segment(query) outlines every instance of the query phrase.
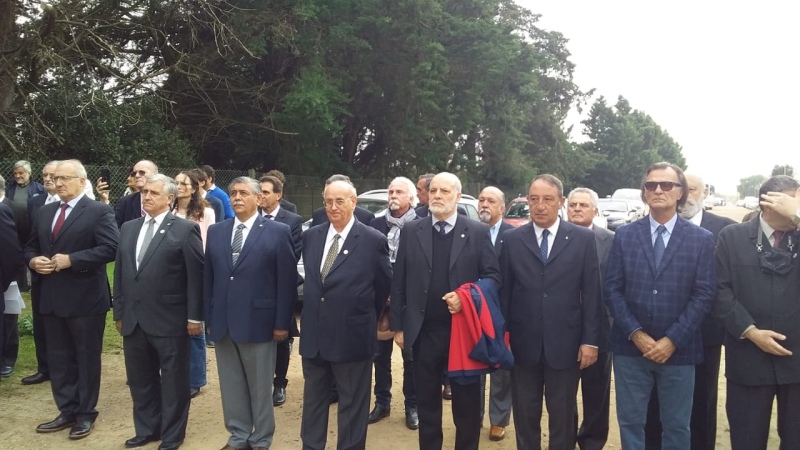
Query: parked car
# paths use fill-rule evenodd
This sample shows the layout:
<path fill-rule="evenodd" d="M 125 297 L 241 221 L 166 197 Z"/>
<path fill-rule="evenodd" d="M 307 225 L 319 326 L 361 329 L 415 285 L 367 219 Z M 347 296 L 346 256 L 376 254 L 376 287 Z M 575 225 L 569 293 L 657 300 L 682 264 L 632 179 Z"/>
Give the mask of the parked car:
<path fill-rule="evenodd" d="M 627 200 L 637 211 L 637 219 L 645 216 L 649 213 L 649 209 L 642 199 L 642 193 L 641 189 L 625 188 L 617 189 L 611 197 L 613 199 Z"/>
<path fill-rule="evenodd" d="M 510 202 L 507 207 L 503 220 L 507 223 L 517 228 L 530 222 L 530 211 L 527 198 L 523 197 L 518 197 Z M 597 214 L 593 219 L 593 226 L 604 228 L 607 228 L 607 223 L 606 219 L 599 210 Z M 559 217 L 565 220 L 568 218 L 566 204 L 559 209 Z"/>
<path fill-rule="evenodd" d="M 752 196 L 748 196 L 744 198 L 744 207 L 752 210 L 757 209 L 759 205 L 759 201 L 757 197 Z"/>
<path fill-rule="evenodd" d="M 631 201 L 620 199 L 612 199 L 604 198 L 599 200 L 598 206 L 607 221 L 609 230 L 615 230 L 620 226 L 627 224 L 639 219 L 638 211 Z"/>

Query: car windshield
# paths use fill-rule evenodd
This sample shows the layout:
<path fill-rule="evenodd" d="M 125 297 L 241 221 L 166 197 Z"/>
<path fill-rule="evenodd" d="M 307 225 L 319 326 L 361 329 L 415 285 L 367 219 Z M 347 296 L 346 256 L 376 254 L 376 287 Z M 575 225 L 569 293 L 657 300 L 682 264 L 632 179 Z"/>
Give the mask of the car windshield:
<path fill-rule="evenodd" d="M 505 217 L 515 219 L 521 219 L 528 218 L 530 215 L 529 206 L 527 202 L 517 202 L 511 204 L 507 210 Z"/>
<path fill-rule="evenodd" d="M 388 201 L 386 200 L 382 200 L 368 199 L 358 198 L 357 205 L 368 210 L 373 213 L 380 211 L 386 208 Z"/>
<path fill-rule="evenodd" d="M 598 206 L 601 209 L 605 211 L 618 212 L 627 212 L 628 208 L 624 202 L 615 202 L 601 201 Z"/>

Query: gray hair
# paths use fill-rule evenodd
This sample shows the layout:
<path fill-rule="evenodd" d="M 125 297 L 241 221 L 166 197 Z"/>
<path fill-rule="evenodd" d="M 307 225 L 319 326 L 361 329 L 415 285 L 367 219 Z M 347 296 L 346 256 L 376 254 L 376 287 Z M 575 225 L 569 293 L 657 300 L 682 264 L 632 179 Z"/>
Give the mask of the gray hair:
<path fill-rule="evenodd" d="M 327 186 L 336 181 L 343 181 L 349 184 L 354 187 L 354 185 L 349 177 L 349 176 L 341 174 L 335 174 L 331 176 L 325 181 L 325 186 Z"/>
<path fill-rule="evenodd" d="M 5 189 L 6 181 L 0 174 L 0 192 L 5 192 Z"/>
<path fill-rule="evenodd" d="M 350 182 L 348 177 L 348 179 L 347 180 L 339 179 L 331 181 L 331 183 L 326 183 L 325 188 L 323 191 L 323 199 L 324 197 L 325 192 L 330 185 L 336 182 L 341 182 L 346 184 L 349 188 L 349 192 L 353 197 L 357 197 L 357 191 L 354 185 Z"/>
<path fill-rule="evenodd" d="M 591 189 L 584 187 L 579 187 L 572 190 L 568 195 L 568 202 L 570 201 L 574 194 L 583 193 L 589 195 L 592 204 L 595 209 L 598 209 L 599 197 L 597 193 Z"/>
<path fill-rule="evenodd" d="M 447 172 L 441 172 L 436 175 L 437 176 L 443 175 L 446 177 L 450 179 L 453 183 L 456 192 L 461 193 L 462 191 L 462 184 L 459 178 L 454 174 Z M 428 183 L 428 189 L 430 189 L 430 180 Z"/>
<path fill-rule="evenodd" d="M 418 178 L 418 181 L 423 179 L 425 180 L 426 190 L 429 190 L 431 182 L 435 174 L 431 173 L 427 173 L 422 175 Z"/>
<path fill-rule="evenodd" d="M 61 166 L 65 164 L 68 164 L 73 166 L 78 177 L 86 179 L 87 177 L 87 173 L 85 168 L 83 164 L 79 160 L 75 159 L 69 159 L 63 160 L 58 162 L 58 166 Z"/>
<path fill-rule="evenodd" d="M 159 182 L 163 184 L 165 194 L 170 195 L 177 196 L 177 185 L 174 179 L 170 177 L 163 174 L 156 173 L 146 178 L 146 183 L 152 183 Z"/>
<path fill-rule="evenodd" d="M 56 166 L 61 162 L 58 160 L 52 160 L 48 162 L 43 166 L 43 169 L 47 167 L 52 165 L 56 165 Z"/>
<path fill-rule="evenodd" d="M 240 176 L 242 177 L 237 177 L 232 180 L 228 187 L 228 193 L 230 194 L 234 185 L 239 184 L 245 184 L 249 187 L 252 194 L 255 195 L 259 195 L 261 191 L 260 190 L 260 183 L 256 180 L 250 177 L 244 176 Z"/>
<path fill-rule="evenodd" d="M 395 183 L 404 183 L 408 190 L 408 194 L 412 203 L 416 200 L 415 196 L 416 188 L 414 183 L 409 179 L 405 177 L 396 177 L 390 182 L 389 186 Z"/>
<path fill-rule="evenodd" d="M 16 169 L 22 167 L 29 175 L 31 172 L 31 167 L 30 163 L 26 160 L 18 160 L 13 166 L 12 171 Z"/>
<path fill-rule="evenodd" d="M 153 173 L 159 173 L 158 167 L 153 161 L 149 160 L 141 160 L 134 164 L 134 166 L 140 163 L 146 163 L 152 166 L 153 170 Z"/>
<path fill-rule="evenodd" d="M 560 179 L 555 176 L 551 174 L 542 174 L 535 177 L 531 182 L 529 186 L 529 192 L 530 190 L 530 185 L 539 180 L 541 180 L 552 186 L 557 188 L 558 194 L 559 197 L 563 197 L 563 191 L 564 193 L 563 184 Z"/>

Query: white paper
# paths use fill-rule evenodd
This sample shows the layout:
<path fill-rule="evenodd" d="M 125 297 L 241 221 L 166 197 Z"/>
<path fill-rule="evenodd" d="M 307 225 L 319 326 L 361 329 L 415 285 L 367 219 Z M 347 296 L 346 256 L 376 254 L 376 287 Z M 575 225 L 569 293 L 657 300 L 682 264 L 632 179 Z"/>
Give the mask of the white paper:
<path fill-rule="evenodd" d="M 6 314 L 21 314 L 21 310 L 25 308 L 25 305 L 16 282 L 12 282 L 8 289 L 4 292 L 4 299 L 5 303 L 4 312 Z"/>

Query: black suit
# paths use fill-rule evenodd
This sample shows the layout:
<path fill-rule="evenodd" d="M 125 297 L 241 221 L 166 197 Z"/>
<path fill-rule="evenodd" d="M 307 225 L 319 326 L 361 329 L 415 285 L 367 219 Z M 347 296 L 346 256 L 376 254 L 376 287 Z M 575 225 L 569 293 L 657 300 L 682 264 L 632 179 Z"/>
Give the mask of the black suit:
<path fill-rule="evenodd" d="M 0 287 L 3 293 L 14 280 L 20 266 L 22 266 L 22 255 L 11 208 L 0 202 Z M 0 336 L 4 336 L 4 331 L 3 321 L 0 319 Z M 0 348 L 0 359 L 3 355 L 2 348 Z"/>
<path fill-rule="evenodd" d="M 368 210 L 362 207 L 356 206 L 354 212 L 356 219 L 368 227 L 374 218 L 374 214 Z M 312 213 L 312 221 L 309 227 L 312 227 L 326 223 L 328 220 L 327 214 L 324 207 L 316 208 Z"/>
<path fill-rule="evenodd" d="M 25 259 L 28 265 L 37 256 L 51 257 L 56 254 L 69 254 L 72 267 L 41 276 L 41 299 L 39 310 L 44 317 L 52 388 L 56 404 L 64 416 L 81 421 L 94 421 L 97 415 L 96 406 L 100 387 L 101 355 L 106 314 L 110 307 L 111 299 L 105 265 L 113 261 L 116 255 L 119 232 L 112 209 L 108 206 L 84 196 L 75 203 L 55 240 L 52 235 L 52 225 L 60 208 L 59 202 L 49 204 L 41 208 L 30 240 L 25 248 Z"/>
<path fill-rule="evenodd" d="M 114 274 L 114 319 L 121 322 L 127 375 L 134 406 L 133 418 L 137 436 L 160 436 L 165 444 L 178 443 L 184 440 L 190 402 L 188 320 L 202 321 L 203 251 L 200 229 L 197 223 L 181 219 L 168 212 L 155 233 L 137 269 L 137 240 L 149 216 L 126 222 L 121 229 Z"/>
<path fill-rule="evenodd" d="M 42 316 L 39 311 L 41 299 L 41 277 L 36 271 L 31 271 L 31 300 L 33 324 L 33 332 L 37 362 L 37 372 L 44 374 L 49 376 L 49 367 L 47 361 L 46 329 L 45 329 Z M 35 230 L 37 218 L 48 197 L 48 194 L 42 194 L 29 198 L 27 206 L 28 215 L 32 230 Z"/>
<path fill-rule="evenodd" d="M 0 319 L 3 324 L 0 328 L 3 332 L 0 335 L 0 367 L 14 367 L 17 360 L 19 349 L 19 332 L 17 324 L 19 318 L 19 314 L 1 314 Z M 1 202 L 11 209 L 19 246 L 24 245 L 27 241 L 28 232 L 29 228 L 26 208 L 12 201 L 9 197 L 5 196 Z M 27 273 L 27 268 L 20 264 L 17 270 L 17 274 L 16 279 L 18 288 L 22 291 L 28 290 Z"/>
<path fill-rule="evenodd" d="M 280 208 L 292 213 L 297 214 L 297 208 L 295 204 L 282 197 L 279 201 Z"/>
<path fill-rule="evenodd" d="M 215 224 L 225 220 L 225 210 L 222 201 L 215 197 L 210 195 L 206 195 L 205 200 L 209 203 L 210 207 L 214 210 L 215 214 Z"/>
<path fill-rule="evenodd" d="M 704 319 L 700 327 L 703 342 L 704 360 L 695 367 L 695 381 L 691 420 L 691 450 L 714 450 L 716 441 L 718 390 L 718 382 L 721 354 L 724 332 L 724 324 L 710 312 Z M 658 397 L 654 388 L 648 407 L 646 428 L 646 450 L 660 450 L 662 429 L 660 419 Z M 715 215 L 703 210 L 700 227 L 712 232 L 716 241 L 722 229 L 736 222 L 728 218 Z"/>
<path fill-rule="evenodd" d="M 489 409 L 490 425 L 497 426 L 507 427 L 510 422 L 512 408 L 511 387 L 511 370 L 498 369 L 490 375 L 490 392 Z M 516 228 L 501 220 L 499 228 L 494 243 L 495 253 L 499 256 L 502 251 L 506 232 Z M 485 383 L 485 378 L 481 380 Z"/>
<path fill-rule="evenodd" d="M 114 210 L 116 222 L 120 229 L 125 222 L 142 217 L 141 195 L 140 191 L 124 196 L 118 200 Z"/>
<path fill-rule="evenodd" d="M 428 291 L 433 282 L 446 284 L 450 293 L 463 284 L 483 279 L 491 279 L 499 288 L 500 274 L 497 258 L 489 236 L 489 226 L 457 214 L 455 225 L 446 239 L 452 239 L 448 266 L 441 269 L 447 274 L 445 280 L 434 279 L 431 271 L 436 269 L 434 262 L 433 248 L 440 241 L 434 242 L 433 218 L 424 218 L 405 225 L 401 234 L 392 283 L 392 307 L 390 313 L 390 330 L 403 332 L 405 348 L 413 351 L 419 420 L 419 441 L 421 449 L 441 449 L 443 441 L 442 428 L 441 378 L 447 364 L 450 334 L 449 320 L 442 329 L 431 311 L 426 321 L 426 309 L 428 305 Z M 483 398 L 479 382 L 466 385 L 451 382 L 453 418 L 456 426 L 456 449 L 478 449 L 480 434 L 480 403 Z"/>

